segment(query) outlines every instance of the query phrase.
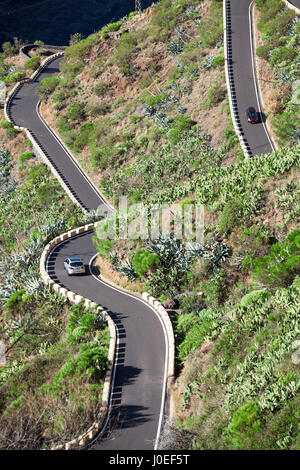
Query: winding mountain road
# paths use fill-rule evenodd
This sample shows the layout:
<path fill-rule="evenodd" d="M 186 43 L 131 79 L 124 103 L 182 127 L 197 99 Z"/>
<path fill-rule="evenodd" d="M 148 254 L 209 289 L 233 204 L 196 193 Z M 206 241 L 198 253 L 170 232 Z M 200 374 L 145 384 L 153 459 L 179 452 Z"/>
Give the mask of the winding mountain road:
<path fill-rule="evenodd" d="M 69 277 L 63 269 L 63 259 L 74 255 L 82 257 L 87 267 L 96 252 L 92 239 L 93 233 L 85 233 L 56 247 L 47 260 L 47 270 L 50 277 L 62 286 L 107 308 L 116 325 L 118 334 L 117 361 L 112 399 L 112 412 L 106 435 L 109 439 L 104 437 L 93 445 L 94 449 L 134 450 L 153 449 L 159 434 L 165 398 L 167 352 L 164 327 L 153 309 L 144 302 L 110 286 L 89 274 L 83 277 Z M 35 137 L 50 160 L 82 206 L 87 210 L 96 209 L 102 205 L 107 212 L 112 211 L 72 158 L 39 116 L 38 109 L 39 98 L 36 90 L 42 80 L 58 73 L 61 57 L 52 61 L 33 82 L 24 84 L 12 99 L 9 108 L 9 116 L 17 126 L 27 128 Z"/>
<path fill-rule="evenodd" d="M 93 233 L 85 233 L 68 240 L 55 247 L 48 259 L 46 268 L 51 278 L 57 283 L 107 308 L 116 325 L 118 333 L 117 358 L 112 399 L 112 411 L 105 435 L 93 444 L 92 449 L 133 450 L 154 449 L 160 432 L 161 421 L 165 403 L 166 383 L 167 343 L 164 327 L 152 308 L 144 302 L 109 285 L 94 276 L 91 269 L 85 277 L 68 277 L 63 268 L 63 260 L 70 256 L 81 256 L 88 267 L 96 251 L 92 238 Z M 12 99 L 9 108 L 10 116 L 14 123 L 31 131 L 44 150 L 50 160 L 71 190 L 84 209 L 89 210 L 103 206 L 108 213 L 112 210 L 56 137 L 41 118 L 38 111 L 39 98 L 36 91 L 42 79 L 58 74 L 61 58 L 56 58 L 45 67 L 41 73 L 33 82 L 24 84 Z M 230 0 L 234 77 L 239 112 L 243 130 L 251 149 L 253 156 L 273 151 L 264 123 L 251 125 L 246 121 L 245 110 L 250 104 L 259 108 L 259 104 L 253 70 L 249 16 L 251 0 Z M 296 7 L 300 3 L 294 0 Z"/>

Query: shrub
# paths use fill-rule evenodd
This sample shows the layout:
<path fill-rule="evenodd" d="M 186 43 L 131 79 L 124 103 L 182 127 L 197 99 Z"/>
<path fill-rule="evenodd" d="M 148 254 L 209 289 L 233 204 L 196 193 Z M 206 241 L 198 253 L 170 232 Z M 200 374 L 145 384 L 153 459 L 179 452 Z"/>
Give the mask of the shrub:
<path fill-rule="evenodd" d="M 103 96 L 108 92 L 109 88 L 109 84 L 106 82 L 102 81 L 97 83 L 96 84 L 94 87 L 94 91 L 97 96 Z"/>
<path fill-rule="evenodd" d="M 273 120 L 272 119 L 272 124 L 274 127 L 275 134 L 281 139 L 279 141 L 280 145 L 285 145 L 293 141 L 295 136 L 297 135 L 297 131 L 298 127 L 296 123 L 297 121 L 297 114 L 298 110 L 297 110 L 296 106 L 288 106 L 282 114 L 276 114 Z"/>
<path fill-rule="evenodd" d="M 82 63 L 80 59 L 82 59 L 87 56 L 88 56 L 92 47 L 97 41 L 99 38 L 100 32 L 91 34 L 88 38 L 83 39 L 79 36 L 75 39 L 82 39 L 76 42 L 68 47 L 65 51 L 65 55 L 64 65 L 70 61 L 74 64 L 79 60 L 80 63 Z"/>
<path fill-rule="evenodd" d="M 31 152 L 28 151 L 23 153 L 19 156 L 19 159 L 20 163 L 23 163 L 29 160 L 34 157 L 34 154 Z"/>
<path fill-rule="evenodd" d="M 255 432 L 259 430 L 261 426 L 261 422 L 259 418 L 259 409 L 258 405 L 254 402 L 249 402 L 239 408 L 235 412 L 229 425 L 228 426 L 227 430 L 234 448 L 235 450 L 244 449 L 251 450 L 251 438 Z"/>
<path fill-rule="evenodd" d="M 23 297 L 26 293 L 26 292 L 24 289 L 16 291 L 14 294 L 12 294 L 6 303 L 6 307 L 9 308 L 15 307 L 17 305 L 21 302 Z"/>
<path fill-rule="evenodd" d="M 218 56 L 220 57 L 215 57 L 212 62 L 212 67 L 215 68 L 219 67 L 220 66 L 224 66 L 225 60 L 224 56 Z"/>
<path fill-rule="evenodd" d="M 188 355 L 192 353 L 197 349 L 200 348 L 211 332 L 216 326 L 216 318 L 218 317 L 218 313 L 216 311 L 209 309 L 201 310 L 199 315 L 192 314 L 184 315 L 181 321 L 182 325 L 179 324 L 179 330 L 186 330 L 186 335 L 181 343 L 178 348 L 178 359 L 181 361 L 185 361 Z M 181 331 L 182 335 L 183 331 Z"/>
<path fill-rule="evenodd" d="M 21 81 L 26 78 L 26 72 L 24 71 L 18 71 L 12 74 L 8 75 L 8 77 L 4 80 L 6 84 L 10 84 Z"/>
<path fill-rule="evenodd" d="M 13 123 L 12 123 L 9 121 L 1 121 L 0 124 L 0 128 L 5 129 L 6 129 L 6 134 L 8 138 L 13 139 L 17 135 L 19 131 L 16 129 L 14 127 Z"/>
<path fill-rule="evenodd" d="M 234 199 L 236 200 L 231 200 L 226 203 L 221 214 L 219 226 L 220 226 L 220 231 L 223 233 L 231 232 L 234 229 L 241 219 L 243 203 L 241 199 Z"/>
<path fill-rule="evenodd" d="M 132 261 L 132 265 L 134 270 L 137 275 L 141 277 L 142 276 L 148 271 L 156 265 L 159 264 L 159 258 L 156 254 L 148 252 L 147 250 L 139 249 L 136 253 Z"/>
<path fill-rule="evenodd" d="M 91 116 L 96 117 L 100 115 L 101 116 L 102 116 L 110 112 L 111 110 L 111 106 L 107 104 L 100 104 L 98 105 L 90 105 L 87 109 L 88 112 Z"/>
<path fill-rule="evenodd" d="M 223 36 L 223 32 L 222 9 L 222 2 L 218 2 L 217 0 L 212 0 L 209 13 L 205 19 L 201 20 L 199 27 L 199 38 L 204 46 L 210 47 L 214 47 L 222 43 Z"/>
<path fill-rule="evenodd" d="M 105 40 L 108 36 L 107 32 L 114 32 L 119 30 L 122 25 L 123 24 L 121 20 L 113 23 L 111 23 L 103 27 L 101 31 L 102 35 L 102 36 Z"/>
<path fill-rule="evenodd" d="M 45 99 L 46 98 L 53 93 L 53 92 L 58 85 L 60 81 L 58 77 L 48 77 L 50 78 L 46 78 L 41 81 L 41 85 L 37 90 L 39 94 L 41 99 Z"/>
<path fill-rule="evenodd" d="M 49 203 L 53 201 L 55 198 L 60 197 L 58 193 L 57 192 L 58 189 L 60 189 L 60 185 L 57 183 L 53 184 L 49 183 L 42 183 L 36 190 L 38 198 L 41 203 L 44 203 L 48 201 Z"/>
<path fill-rule="evenodd" d="M 25 69 L 28 70 L 34 71 L 39 67 L 40 63 L 40 56 L 36 56 L 27 60 L 24 66 Z"/>
<path fill-rule="evenodd" d="M 184 134 L 184 132 L 189 130 L 192 126 L 196 124 L 193 120 L 188 117 L 186 117 L 182 115 L 177 115 L 179 116 L 176 116 L 171 128 L 167 133 L 167 135 L 171 142 L 174 144 L 178 142 Z"/>
<path fill-rule="evenodd" d="M 273 49 L 269 56 L 269 60 L 271 65 L 276 65 L 274 64 L 280 63 L 284 61 L 290 61 L 294 59 L 297 54 L 296 50 L 290 47 L 280 47 Z"/>
<path fill-rule="evenodd" d="M 137 115 L 131 115 L 130 117 L 130 121 L 134 124 L 136 124 L 141 121 L 141 117 Z"/>

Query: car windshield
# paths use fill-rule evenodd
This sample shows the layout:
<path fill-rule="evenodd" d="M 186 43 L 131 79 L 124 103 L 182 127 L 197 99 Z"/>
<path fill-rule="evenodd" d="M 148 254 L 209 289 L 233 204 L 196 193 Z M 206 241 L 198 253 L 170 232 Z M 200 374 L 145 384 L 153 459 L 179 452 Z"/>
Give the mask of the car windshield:
<path fill-rule="evenodd" d="M 83 265 L 83 263 L 81 262 L 72 262 L 70 265 L 70 266 L 75 267 L 79 267 Z"/>

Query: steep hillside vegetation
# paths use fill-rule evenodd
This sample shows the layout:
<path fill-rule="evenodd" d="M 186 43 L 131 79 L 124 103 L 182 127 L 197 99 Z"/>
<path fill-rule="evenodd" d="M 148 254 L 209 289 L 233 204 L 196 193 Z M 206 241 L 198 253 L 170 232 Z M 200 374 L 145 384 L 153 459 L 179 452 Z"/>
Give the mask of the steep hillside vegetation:
<path fill-rule="evenodd" d="M 292 145 L 299 142 L 300 134 L 299 94 L 300 90 L 300 18 L 295 12 L 287 8 L 284 2 L 278 0 L 274 1 L 256 0 L 255 4 L 256 8 L 258 45 L 256 52 L 259 59 L 259 75 L 268 118 L 279 146 Z"/>

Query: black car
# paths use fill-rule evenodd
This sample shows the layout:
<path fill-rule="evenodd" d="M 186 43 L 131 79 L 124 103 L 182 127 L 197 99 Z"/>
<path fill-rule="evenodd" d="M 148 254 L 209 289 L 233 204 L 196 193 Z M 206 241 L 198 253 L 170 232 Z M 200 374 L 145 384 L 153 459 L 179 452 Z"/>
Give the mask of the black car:
<path fill-rule="evenodd" d="M 248 122 L 253 123 L 257 123 L 259 120 L 258 114 L 255 109 L 254 107 L 248 107 L 246 110 L 246 114 Z"/>

